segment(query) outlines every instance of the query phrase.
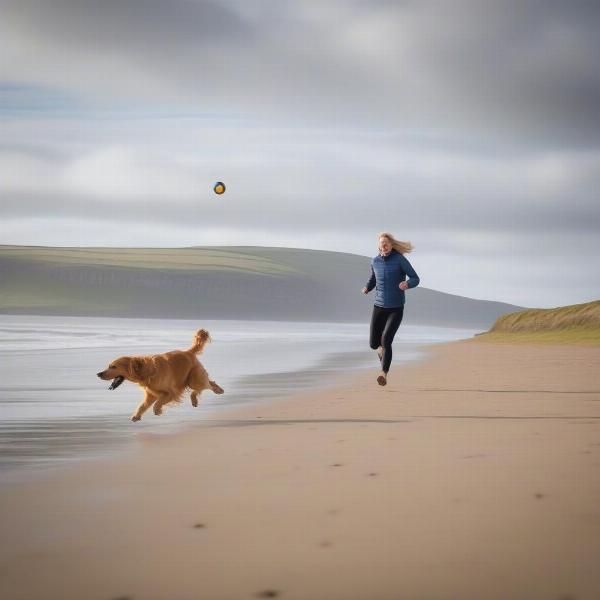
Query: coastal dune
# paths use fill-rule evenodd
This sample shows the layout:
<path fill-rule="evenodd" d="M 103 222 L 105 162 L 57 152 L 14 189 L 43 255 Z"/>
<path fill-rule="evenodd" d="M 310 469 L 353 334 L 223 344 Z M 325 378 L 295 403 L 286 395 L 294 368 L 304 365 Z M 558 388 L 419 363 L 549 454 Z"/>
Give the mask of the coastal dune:
<path fill-rule="evenodd" d="M 482 335 L 481 340 L 517 342 L 558 343 L 600 345 L 600 300 L 590 302 L 548 309 L 531 309 L 508 313 L 497 318 L 490 330 Z"/>
<path fill-rule="evenodd" d="M 87 598 L 91 600 L 284 598 L 297 599 L 515 599 L 582 600 L 600 597 L 600 390 L 600 347 L 583 346 L 484 343 L 475 339 L 430 347 L 425 361 L 393 368 L 387 387 L 375 384 L 376 371 L 361 371 L 327 389 L 220 415 L 177 435 L 141 435 L 134 451 L 118 458 L 92 461 L 30 480 L 1 486 L 0 597 L 15 599 Z"/>

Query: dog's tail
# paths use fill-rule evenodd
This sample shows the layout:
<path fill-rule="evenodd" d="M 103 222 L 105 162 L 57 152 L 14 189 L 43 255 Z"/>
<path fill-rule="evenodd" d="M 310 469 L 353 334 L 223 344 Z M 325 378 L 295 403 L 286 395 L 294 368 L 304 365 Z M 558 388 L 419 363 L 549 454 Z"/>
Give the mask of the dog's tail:
<path fill-rule="evenodd" d="M 211 341 L 211 339 L 208 331 L 204 329 L 201 329 L 196 332 L 193 345 L 187 350 L 196 354 L 197 354 L 202 352 L 206 344 Z"/>

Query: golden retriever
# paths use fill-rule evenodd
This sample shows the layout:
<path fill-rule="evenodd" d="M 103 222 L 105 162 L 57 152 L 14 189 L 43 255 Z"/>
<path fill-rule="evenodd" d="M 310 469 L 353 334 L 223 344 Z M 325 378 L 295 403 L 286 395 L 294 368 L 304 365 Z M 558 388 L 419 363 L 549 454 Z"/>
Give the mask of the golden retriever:
<path fill-rule="evenodd" d="M 205 389 L 210 389 L 217 394 L 221 394 L 225 391 L 213 381 L 209 380 L 208 373 L 197 359 L 196 355 L 202 352 L 205 346 L 211 339 L 208 331 L 201 329 L 195 335 L 193 345 L 185 351 L 176 350 L 161 354 L 142 356 L 124 356 L 112 361 L 104 371 L 97 373 L 98 377 L 104 380 L 113 380 L 109 389 L 116 389 L 125 379 L 137 384 L 145 390 L 145 397 L 131 417 L 131 421 L 139 421 L 146 410 L 152 406 L 155 415 L 161 415 L 164 406 L 170 403 L 178 402 L 186 389 L 191 390 L 191 403 L 195 408 L 198 404 L 198 395 Z"/>

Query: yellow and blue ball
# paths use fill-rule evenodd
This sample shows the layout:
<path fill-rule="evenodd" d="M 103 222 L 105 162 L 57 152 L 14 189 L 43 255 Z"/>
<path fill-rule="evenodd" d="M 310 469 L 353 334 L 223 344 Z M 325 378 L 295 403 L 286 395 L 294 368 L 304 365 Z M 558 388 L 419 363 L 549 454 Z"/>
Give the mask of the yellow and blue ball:
<path fill-rule="evenodd" d="M 220 195 L 224 193 L 226 189 L 226 188 L 224 183 L 219 181 L 214 184 L 213 189 L 216 194 Z"/>

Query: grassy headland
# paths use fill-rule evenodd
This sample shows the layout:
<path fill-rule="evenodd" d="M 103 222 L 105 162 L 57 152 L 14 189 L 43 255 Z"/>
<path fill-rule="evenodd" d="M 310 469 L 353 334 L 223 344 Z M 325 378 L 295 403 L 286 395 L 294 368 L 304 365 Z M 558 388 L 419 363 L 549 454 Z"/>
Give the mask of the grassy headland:
<path fill-rule="evenodd" d="M 136 248 L 67 248 L 0 245 L 0 314 L 22 314 L 212 319 L 258 319 L 271 320 L 368 322 L 374 295 L 365 296 L 360 291 L 370 275 L 370 257 L 345 253 L 291 248 L 247 247 Z M 408 292 L 405 322 L 412 323 L 487 329 L 499 315 L 517 310 L 521 307 L 499 302 L 476 300 L 427 289 L 424 276 L 421 286 Z M 418 256 L 413 265 L 419 271 Z"/>
<path fill-rule="evenodd" d="M 479 336 L 478 339 L 493 341 L 520 342 L 539 342 L 600 345 L 600 300 L 592 302 L 549 309 L 529 309 L 500 316 L 488 332 Z"/>

